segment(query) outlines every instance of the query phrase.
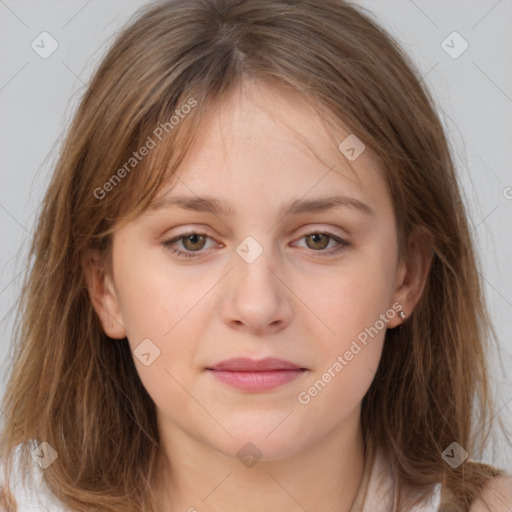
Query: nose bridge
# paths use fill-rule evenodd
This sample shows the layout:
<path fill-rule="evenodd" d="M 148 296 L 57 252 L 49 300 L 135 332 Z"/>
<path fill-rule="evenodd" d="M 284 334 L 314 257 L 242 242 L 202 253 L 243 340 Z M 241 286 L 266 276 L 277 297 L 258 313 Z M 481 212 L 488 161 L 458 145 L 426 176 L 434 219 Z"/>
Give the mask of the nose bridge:
<path fill-rule="evenodd" d="M 253 236 L 249 235 L 240 242 L 236 248 L 236 251 L 238 255 L 246 264 L 250 265 L 256 261 L 265 252 L 269 252 L 268 237 L 266 240 L 266 251 L 261 243 Z"/>
<path fill-rule="evenodd" d="M 229 282 L 230 289 L 223 307 L 224 320 L 234 326 L 244 325 L 246 329 L 262 332 L 270 328 L 282 327 L 289 322 L 291 315 L 291 306 L 289 302 L 285 287 L 277 276 L 276 270 L 279 266 L 275 260 L 277 254 L 269 244 L 270 236 L 262 243 L 253 236 L 247 236 L 237 245 L 232 276 Z"/>
<path fill-rule="evenodd" d="M 236 248 L 237 258 L 235 258 L 235 283 L 237 288 L 244 293 L 255 296 L 255 300 L 257 300 L 256 295 L 262 295 L 261 299 L 265 298 L 266 303 L 270 305 L 271 301 L 276 300 L 281 291 L 277 285 L 277 280 L 271 269 L 276 267 L 275 254 L 269 236 L 264 239 L 262 235 L 258 237 L 261 243 L 253 235 L 249 235 L 242 240 Z"/>

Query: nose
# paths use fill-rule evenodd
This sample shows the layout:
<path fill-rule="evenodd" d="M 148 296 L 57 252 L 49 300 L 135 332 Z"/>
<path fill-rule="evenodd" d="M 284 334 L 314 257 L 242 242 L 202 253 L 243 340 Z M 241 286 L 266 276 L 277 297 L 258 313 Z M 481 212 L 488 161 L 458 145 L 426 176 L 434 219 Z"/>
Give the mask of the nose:
<path fill-rule="evenodd" d="M 271 250 L 263 250 L 262 254 L 254 261 L 249 263 L 238 255 L 234 254 L 234 269 L 229 274 L 226 284 L 228 290 L 223 301 L 221 311 L 223 321 L 231 328 L 241 332 L 262 335 L 276 333 L 283 329 L 290 323 L 293 311 L 291 301 L 292 294 L 286 284 L 286 277 L 279 270 L 275 256 Z"/>

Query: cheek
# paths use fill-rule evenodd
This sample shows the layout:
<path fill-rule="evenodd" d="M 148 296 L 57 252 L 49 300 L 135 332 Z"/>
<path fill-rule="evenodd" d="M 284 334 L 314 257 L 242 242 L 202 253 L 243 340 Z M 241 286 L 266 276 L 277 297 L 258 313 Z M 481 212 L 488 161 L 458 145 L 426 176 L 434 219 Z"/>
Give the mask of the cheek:
<path fill-rule="evenodd" d="M 116 269 L 119 292 L 118 296 L 122 314 L 126 327 L 133 338 L 153 336 L 157 339 L 162 339 L 170 336 L 183 323 L 187 324 L 187 316 L 199 303 L 213 283 L 213 276 L 210 280 L 207 275 L 200 278 L 195 278 L 188 272 L 176 265 L 171 264 L 164 250 L 137 250 L 137 244 L 131 243 L 130 251 L 124 250 L 120 243 L 116 265 Z"/>
<path fill-rule="evenodd" d="M 137 371 L 143 385 L 156 404 L 165 410 L 171 400 L 174 408 L 183 412 L 190 404 L 188 395 L 183 391 L 183 387 L 190 388 L 190 379 L 194 372 L 195 353 L 204 327 L 197 318 L 201 308 L 200 301 L 212 284 L 202 279 L 204 286 L 191 285 L 189 280 L 177 273 L 169 274 L 169 269 L 162 266 L 136 263 L 134 259 L 130 264 L 130 278 L 120 286 L 121 308 L 123 319 L 128 332 L 128 339 Z M 149 352 L 149 361 L 145 360 L 140 356 Z"/>
<path fill-rule="evenodd" d="M 348 411 L 352 411 L 360 403 L 371 384 L 379 364 L 386 331 L 386 319 L 391 320 L 396 313 L 387 309 L 389 297 L 388 287 L 378 272 L 373 273 L 352 267 L 348 276 L 341 276 L 336 280 L 332 280 L 332 287 L 328 293 L 316 295 L 316 311 L 323 312 L 322 319 L 332 332 L 318 337 L 319 343 L 315 348 L 316 358 L 314 370 L 297 398 L 301 406 L 307 406 L 306 412 L 321 419 L 326 411 L 330 411 L 331 420 L 335 423 L 344 419 Z"/>
<path fill-rule="evenodd" d="M 363 254 L 359 253 L 346 260 L 335 272 L 331 271 L 322 278 L 315 280 L 315 287 L 310 287 L 306 295 L 307 283 L 303 283 L 303 296 L 307 297 L 307 303 L 311 308 L 329 328 L 329 334 L 333 337 L 337 337 L 341 341 L 356 337 L 364 329 L 373 325 L 389 308 L 393 291 L 394 265 L 394 259 L 375 253 Z"/>
<path fill-rule="evenodd" d="M 202 300 L 214 283 L 208 276 L 191 281 L 185 274 L 167 263 L 164 257 L 150 259 L 147 255 L 141 256 L 136 249 L 132 251 L 119 251 L 115 266 L 119 302 L 123 321 L 128 333 L 128 339 L 138 373 L 144 385 L 156 402 L 160 393 L 167 393 L 180 390 L 177 382 L 185 382 L 192 370 L 196 346 L 201 337 L 201 332 L 205 327 L 198 317 L 202 310 Z M 150 352 L 150 356 L 145 361 L 137 356 Z M 149 366 L 143 363 L 151 360 Z"/>
<path fill-rule="evenodd" d="M 314 371 L 308 384 L 311 393 L 305 388 L 306 398 L 320 406 L 331 407 L 334 402 L 341 413 L 356 406 L 369 388 L 379 364 L 388 322 L 395 317 L 396 312 L 390 305 L 393 289 L 395 258 L 393 251 L 384 251 L 385 246 L 383 242 L 357 252 L 346 258 L 335 273 L 331 271 L 321 278 L 315 281 L 317 286 L 306 295 L 308 305 L 328 328 L 325 335 L 317 337 L 318 344 L 315 348 L 316 358 Z"/>

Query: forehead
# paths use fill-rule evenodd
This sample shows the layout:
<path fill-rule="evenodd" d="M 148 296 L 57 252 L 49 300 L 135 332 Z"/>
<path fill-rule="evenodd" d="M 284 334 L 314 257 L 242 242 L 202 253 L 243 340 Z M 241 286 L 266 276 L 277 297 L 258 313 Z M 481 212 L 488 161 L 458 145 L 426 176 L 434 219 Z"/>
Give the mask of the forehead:
<path fill-rule="evenodd" d="M 321 193 L 348 193 L 360 199 L 384 205 L 391 200 L 379 164 L 368 150 L 355 147 L 359 154 L 354 161 L 346 157 L 345 149 L 357 140 L 340 121 L 335 124 L 316 110 L 296 92 L 282 86 L 252 81 L 243 83 L 221 101 L 212 106 L 194 137 L 194 141 L 174 175 L 153 201 L 153 205 L 170 195 L 213 195 L 234 200 L 257 196 L 266 204 L 275 199 L 302 196 Z"/>

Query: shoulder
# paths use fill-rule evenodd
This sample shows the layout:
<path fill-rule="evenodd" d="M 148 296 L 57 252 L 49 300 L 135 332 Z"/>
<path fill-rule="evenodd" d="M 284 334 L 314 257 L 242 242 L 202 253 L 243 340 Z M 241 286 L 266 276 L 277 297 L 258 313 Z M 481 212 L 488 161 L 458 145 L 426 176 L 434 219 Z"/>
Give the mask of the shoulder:
<path fill-rule="evenodd" d="M 492 479 L 485 487 L 481 497 L 475 500 L 471 506 L 469 512 L 510 512 L 512 509 L 512 476 L 508 475 L 506 476 L 500 476 Z"/>

